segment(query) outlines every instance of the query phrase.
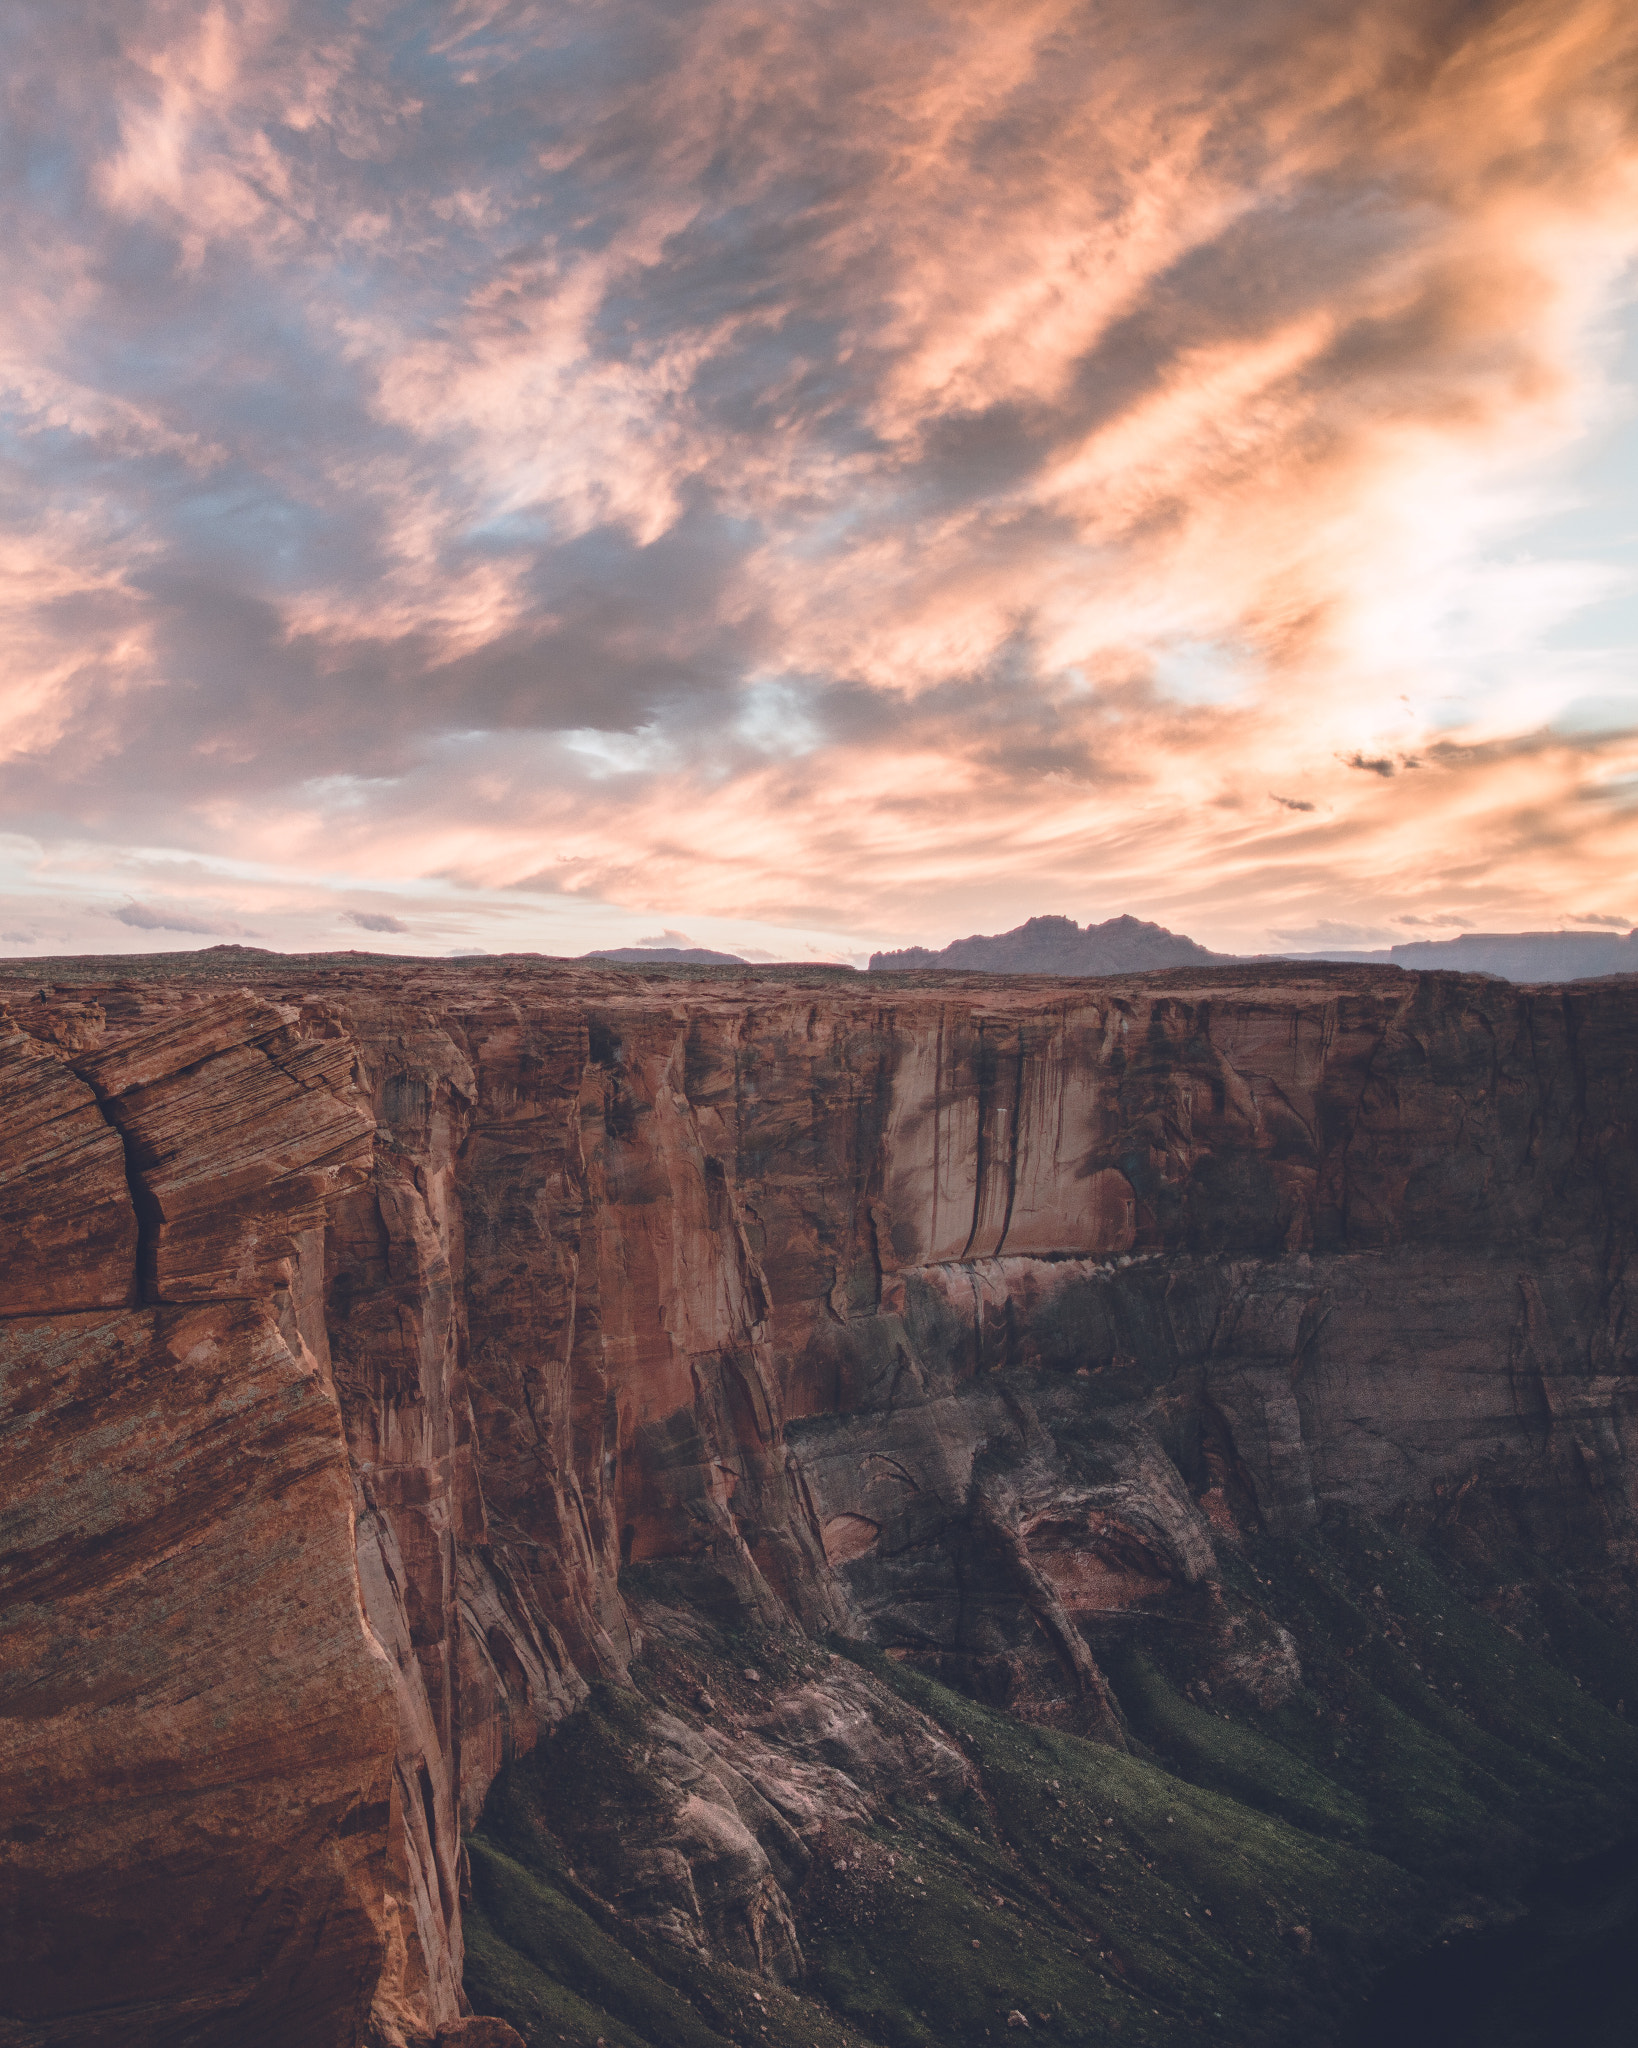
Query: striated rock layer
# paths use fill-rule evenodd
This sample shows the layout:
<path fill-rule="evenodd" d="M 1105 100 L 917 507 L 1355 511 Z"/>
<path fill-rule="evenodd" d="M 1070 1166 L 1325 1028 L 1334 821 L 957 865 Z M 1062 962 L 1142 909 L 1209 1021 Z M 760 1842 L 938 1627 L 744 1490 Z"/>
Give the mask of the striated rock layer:
<path fill-rule="evenodd" d="M 1112 1629 L 1187 1614 L 1206 1691 L 1276 1705 L 1301 1678 L 1289 1634 L 1220 1592 L 1224 1553 L 1260 1534 L 1299 1536 L 1338 1506 L 1420 1528 L 1467 1514 L 1525 1542 L 1610 1621 L 1633 1625 L 1638 1338 L 1629 1308 L 1638 1087 L 1638 980 L 1541 989 L 1387 969 L 1199 968 L 1089 983 L 859 977 L 794 970 L 629 973 L 519 961 L 280 960 L 225 950 L 181 963 L 32 963 L 0 987 L 0 2044 L 426 2043 L 463 2013 L 463 1841 L 495 1776 L 630 1665 L 667 1610 L 632 1595 L 663 1580 L 671 1610 L 870 1642 L 1023 1718 L 1123 1744 L 1101 1646 Z M 637 1925 L 781 1980 L 803 1967 L 788 1901 L 822 1827 L 880 1770 L 960 1783 L 966 1764 L 907 1708 L 871 1707 L 852 1679 L 816 1679 L 726 1745 L 673 1718 L 659 1725 L 667 1818 L 609 1881 Z"/>

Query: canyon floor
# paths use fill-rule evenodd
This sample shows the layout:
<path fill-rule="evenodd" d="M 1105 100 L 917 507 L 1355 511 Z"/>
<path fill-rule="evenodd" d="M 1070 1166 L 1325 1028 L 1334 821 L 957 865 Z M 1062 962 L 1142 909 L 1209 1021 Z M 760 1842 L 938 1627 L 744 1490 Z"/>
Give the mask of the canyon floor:
<path fill-rule="evenodd" d="M 6 2048 L 506 2048 L 842 2047 L 1046 2040 L 1370 2044 L 1419 2038 L 1602 2042 L 1628 2011 L 1638 1780 L 1637 1336 L 1628 1300 L 1638 1193 L 1638 979 L 1539 988 L 1383 967 L 1197 967 L 1097 980 L 275 956 L 228 948 L 171 959 L 5 963 L 0 984 L 0 2043 Z"/>

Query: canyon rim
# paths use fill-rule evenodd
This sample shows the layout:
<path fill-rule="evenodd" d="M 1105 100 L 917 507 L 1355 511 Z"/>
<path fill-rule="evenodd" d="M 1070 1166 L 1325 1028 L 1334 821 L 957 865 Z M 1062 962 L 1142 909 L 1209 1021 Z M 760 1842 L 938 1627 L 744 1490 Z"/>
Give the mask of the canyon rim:
<path fill-rule="evenodd" d="M 1638 1808 L 1632 1314 L 1638 978 L 1544 988 L 1374 966 L 1197 966 L 1086 982 L 942 973 L 286 958 L 228 948 L 165 960 L 8 963 L 0 980 L 0 1475 L 0 2040 L 10 2048 L 364 2048 L 445 2042 L 796 2043 L 1343 2041 L 1380 1973 L 1463 1931 L 1507 1924 L 1543 1874 L 1629 1840 Z"/>

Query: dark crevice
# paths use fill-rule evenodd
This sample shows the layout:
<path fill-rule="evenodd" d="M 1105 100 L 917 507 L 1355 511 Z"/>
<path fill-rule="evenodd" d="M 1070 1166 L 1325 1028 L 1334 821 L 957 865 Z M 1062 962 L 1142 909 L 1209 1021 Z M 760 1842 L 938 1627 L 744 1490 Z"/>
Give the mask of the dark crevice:
<path fill-rule="evenodd" d="M 143 1179 L 135 1157 L 135 1140 L 111 1113 L 109 1103 L 96 1088 L 94 1082 L 75 1068 L 71 1069 L 90 1087 L 100 1116 L 120 1141 L 125 1179 L 137 1223 L 138 1237 L 133 1284 L 135 1302 L 151 1306 L 159 1303 L 157 1268 L 158 1241 L 164 1218 L 157 1200 Z"/>
<path fill-rule="evenodd" d="M 66 1312 L 75 1316 L 88 1315 L 104 1312 L 115 1314 L 128 1311 L 133 1305 L 129 1297 L 118 1302 L 106 1301 L 79 1302 Z M 0 1325 L 13 1324 L 39 1325 L 54 1319 L 36 1306 L 19 1310 L 0 1311 Z"/>
<path fill-rule="evenodd" d="M 438 1889 L 440 1906 L 446 1926 L 454 1923 L 456 1905 L 451 1895 L 439 1852 L 436 1801 L 431 1777 L 425 1763 L 421 1762 L 417 1769 L 417 1779 L 426 1826 L 430 1857 Z"/>

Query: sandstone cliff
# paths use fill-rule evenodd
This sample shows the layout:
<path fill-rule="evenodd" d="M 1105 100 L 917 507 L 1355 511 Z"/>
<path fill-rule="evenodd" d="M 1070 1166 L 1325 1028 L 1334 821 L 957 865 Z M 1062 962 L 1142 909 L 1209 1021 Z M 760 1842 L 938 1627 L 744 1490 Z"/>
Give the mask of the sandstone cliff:
<path fill-rule="evenodd" d="M 1021 1725 L 1126 1751 L 1155 1654 L 1213 1710 L 1278 1714 L 1304 1687 L 1303 1647 L 1249 1558 L 1307 1542 L 1330 1514 L 1526 1549 L 1591 1625 L 1631 1631 L 1635 1580 L 1633 1252 L 1638 983 L 1540 989 L 1373 969 L 1200 968 L 1094 983 L 621 971 L 520 962 L 279 961 L 226 954 L 166 970 L 71 962 L 0 984 L 0 1594 L 4 1913 L 0 2043 L 425 2042 L 461 2014 L 470 1831 L 498 1774 L 579 1726 L 616 1728 L 634 1668 L 672 1672 L 624 1818 L 539 1794 L 596 1907 L 661 1944 L 790 1985 L 809 1967 L 791 1900 L 908 1786 L 937 1803 L 973 1795 L 980 1735 L 954 1740 L 910 1681 L 940 1680 Z M 892 1653 L 873 1675 L 797 1652 L 721 1712 L 723 1628 L 772 1644 L 854 1643 Z"/>

